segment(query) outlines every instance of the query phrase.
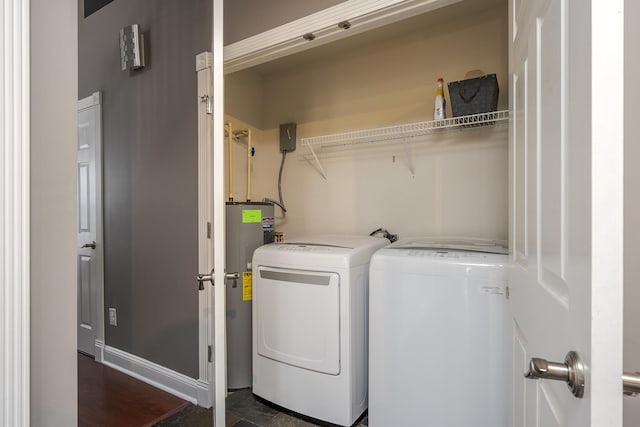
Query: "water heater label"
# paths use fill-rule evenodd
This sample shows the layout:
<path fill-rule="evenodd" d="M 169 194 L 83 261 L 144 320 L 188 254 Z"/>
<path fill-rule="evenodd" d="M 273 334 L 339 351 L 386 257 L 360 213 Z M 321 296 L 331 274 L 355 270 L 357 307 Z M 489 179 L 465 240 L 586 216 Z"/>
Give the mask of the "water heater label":
<path fill-rule="evenodd" d="M 274 217 L 263 217 L 262 220 L 262 226 L 263 230 L 273 230 L 274 228 Z"/>
<path fill-rule="evenodd" d="M 250 209 L 246 210 L 242 210 L 242 222 L 245 223 L 261 223 L 262 221 L 262 213 L 261 209 Z"/>
<path fill-rule="evenodd" d="M 248 271 L 250 272 L 243 272 L 242 275 L 242 283 L 243 297 L 243 301 L 251 301 L 252 299 L 252 272 Z"/>

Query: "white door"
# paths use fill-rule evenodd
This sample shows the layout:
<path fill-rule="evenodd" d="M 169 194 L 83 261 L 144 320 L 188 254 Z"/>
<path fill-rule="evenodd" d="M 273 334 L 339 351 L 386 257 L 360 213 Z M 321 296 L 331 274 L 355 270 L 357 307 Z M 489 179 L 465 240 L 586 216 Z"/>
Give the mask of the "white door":
<path fill-rule="evenodd" d="M 513 116 L 511 132 L 511 246 L 513 262 L 510 298 L 513 315 L 513 390 L 513 426 L 622 426 L 622 389 L 622 131 L 623 23 L 622 0 L 510 0 L 510 103 Z M 564 363 L 565 354 L 571 350 L 577 352 L 584 363 L 586 372 L 584 398 L 575 398 L 563 381 L 523 378 L 533 357 Z"/>
<path fill-rule="evenodd" d="M 98 321 L 103 318 L 99 304 L 102 300 L 103 260 L 101 222 L 101 100 L 100 92 L 78 102 L 78 141 L 77 154 L 78 194 L 77 205 L 78 213 L 77 236 L 78 300 L 78 350 L 94 356 L 99 326 Z"/>

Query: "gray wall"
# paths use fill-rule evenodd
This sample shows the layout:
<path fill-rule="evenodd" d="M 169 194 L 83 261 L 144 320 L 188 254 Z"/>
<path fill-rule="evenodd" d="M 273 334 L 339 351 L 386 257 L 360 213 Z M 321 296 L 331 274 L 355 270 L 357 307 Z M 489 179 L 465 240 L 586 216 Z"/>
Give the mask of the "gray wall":
<path fill-rule="evenodd" d="M 198 295 L 194 277 L 197 272 L 197 98 L 195 55 L 211 49 L 211 0 L 117 0 L 85 19 L 83 15 L 83 0 L 78 0 L 79 36 L 79 98 L 85 97 L 96 91 L 103 91 L 105 309 L 116 307 L 119 326 L 109 326 L 106 312 L 106 344 L 136 355 L 194 378 L 198 378 Z M 139 24 L 146 38 L 148 66 L 140 71 L 120 72 L 118 29 L 134 23 Z"/>
<path fill-rule="evenodd" d="M 267 0 L 226 0 L 224 12 L 224 44 L 226 45 L 260 33 L 343 2 L 347 0 Z"/>
<path fill-rule="evenodd" d="M 46 0 L 32 0 L 30 20 L 31 32 L 31 71 L 30 75 L 31 93 L 31 174 L 30 222 L 31 233 L 30 272 L 31 276 L 30 315 L 31 328 L 30 341 L 30 408 L 31 426 L 67 427 L 77 425 L 77 393 L 76 316 L 77 310 L 76 227 L 77 65 L 77 29 L 75 0 L 52 1 Z"/>

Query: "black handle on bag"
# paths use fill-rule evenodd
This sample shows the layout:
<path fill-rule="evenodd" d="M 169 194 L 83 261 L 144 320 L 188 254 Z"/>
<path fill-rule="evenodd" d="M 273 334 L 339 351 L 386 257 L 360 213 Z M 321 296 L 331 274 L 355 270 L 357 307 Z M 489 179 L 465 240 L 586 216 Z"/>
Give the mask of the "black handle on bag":
<path fill-rule="evenodd" d="M 459 91 L 459 95 L 462 100 L 466 103 L 468 103 L 472 101 L 479 92 L 482 85 L 482 82 L 478 79 L 476 87 L 472 94 L 468 96 L 466 94 L 466 88 L 462 87 Z"/>

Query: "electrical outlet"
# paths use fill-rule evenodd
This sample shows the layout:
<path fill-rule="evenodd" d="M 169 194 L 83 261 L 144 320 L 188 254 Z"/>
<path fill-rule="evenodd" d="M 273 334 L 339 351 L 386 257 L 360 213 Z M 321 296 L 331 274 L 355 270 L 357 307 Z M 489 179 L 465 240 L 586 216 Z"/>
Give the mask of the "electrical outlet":
<path fill-rule="evenodd" d="M 117 326 L 117 317 L 116 308 L 109 308 L 109 324 L 113 326 Z"/>

